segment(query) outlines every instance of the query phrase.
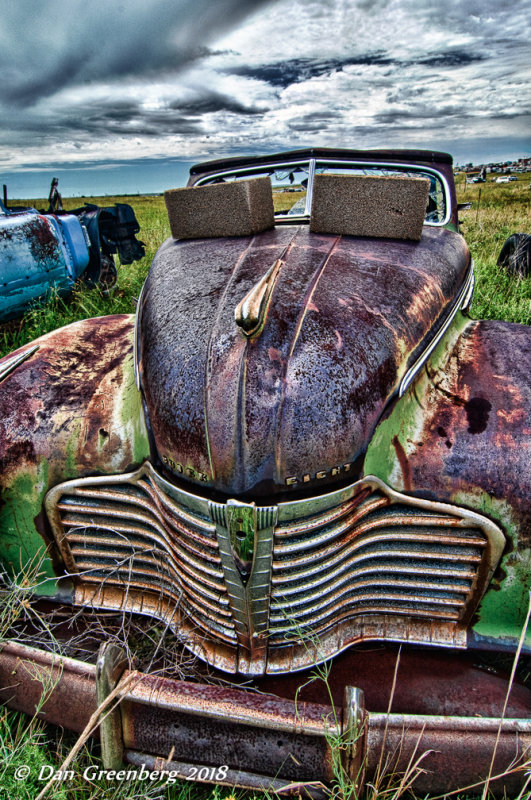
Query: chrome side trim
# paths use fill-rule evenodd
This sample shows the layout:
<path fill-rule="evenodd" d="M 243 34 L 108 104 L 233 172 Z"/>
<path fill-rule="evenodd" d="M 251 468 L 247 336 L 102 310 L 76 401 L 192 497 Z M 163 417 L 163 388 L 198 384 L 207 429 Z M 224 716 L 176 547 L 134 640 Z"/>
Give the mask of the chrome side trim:
<path fill-rule="evenodd" d="M 313 186 L 316 169 L 316 159 L 311 159 L 309 163 L 309 171 L 307 187 L 306 195 L 305 214 L 309 217 L 311 214 L 312 203 L 313 197 Z"/>
<path fill-rule="evenodd" d="M 437 333 L 426 348 L 412 366 L 409 368 L 400 382 L 398 396 L 402 397 L 426 361 L 442 339 L 451 325 L 458 312 L 466 308 L 471 299 L 474 287 L 474 266 L 472 260 L 470 268 L 451 312 Z"/>
<path fill-rule="evenodd" d="M 21 364 L 37 351 L 40 346 L 38 345 L 34 345 L 21 354 L 11 357 L 4 361 L 4 363 L 0 365 L 0 382 L 6 378 L 10 374 Z"/>
<path fill-rule="evenodd" d="M 472 261 L 472 280 L 471 278 L 469 289 L 461 304 L 461 310 L 466 311 L 472 302 L 475 285 L 475 276 L 473 270 L 473 259 Z"/>
<path fill-rule="evenodd" d="M 134 354 L 134 368 L 135 382 L 137 390 L 140 391 L 141 387 L 140 372 L 139 344 L 140 328 L 142 308 L 142 302 L 146 281 L 144 281 L 138 298 L 135 315 L 134 332 L 134 342 L 133 346 Z"/>

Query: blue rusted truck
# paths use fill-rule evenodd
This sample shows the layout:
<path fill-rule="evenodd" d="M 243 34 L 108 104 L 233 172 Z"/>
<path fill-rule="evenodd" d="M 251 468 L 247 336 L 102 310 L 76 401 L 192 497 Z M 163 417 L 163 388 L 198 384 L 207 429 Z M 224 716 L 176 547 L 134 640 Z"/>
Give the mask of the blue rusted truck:
<path fill-rule="evenodd" d="M 44 300 L 55 292 L 64 297 L 70 294 L 76 282 L 81 279 L 89 285 L 99 285 L 106 291 L 115 283 L 117 274 L 113 254 L 118 253 L 121 264 L 127 264 L 144 256 L 144 246 L 135 238 L 140 229 L 132 208 L 126 204 L 117 204 L 113 207 L 103 208 L 90 203 L 69 213 L 64 213 L 56 182 L 52 182 L 49 211 L 41 214 L 34 208 L 8 206 L 5 198 L 0 204 L 0 324 L 18 318 L 36 302 Z"/>

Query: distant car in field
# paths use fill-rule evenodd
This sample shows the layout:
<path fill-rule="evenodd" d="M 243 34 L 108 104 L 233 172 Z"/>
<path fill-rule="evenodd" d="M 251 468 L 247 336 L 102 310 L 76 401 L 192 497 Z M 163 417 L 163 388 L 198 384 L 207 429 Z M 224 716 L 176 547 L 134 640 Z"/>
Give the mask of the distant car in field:
<path fill-rule="evenodd" d="M 451 155 L 432 151 L 314 149 L 205 162 L 192 168 L 188 187 L 165 193 L 172 235 L 158 248 L 140 296 L 135 314 L 84 320 L 48 334 L 0 361 L 1 563 L 10 575 L 43 557 L 38 593 L 46 615 L 55 602 L 65 614 L 87 609 L 105 612 L 98 630 L 103 637 L 107 612 L 146 614 L 161 630 L 170 629 L 203 664 L 209 681 L 174 681 L 152 674 L 136 677 L 111 728 L 102 728 L 103 752 L 132 764 L 167 764 L 181 775 L 254 788 L 269 786 L 304 793 L 304 781 L 318 787 L 332 779 L 331 731 L 352 787 L 373 780 L 383 762 L 399 751 L 404 773 L 423 754 L 418 792 L 446 792 L 487 777 L 496 748 L 496 774 L 512 767 L 501 788 L 515 798 L 525 780 L 512 766 L 531 741 L 530 692 L 515 681 L 506 715 L 506 682 L 476 664 L 487 653 L 531 653 L 531 638 L 522 636 L 530 597 L 531 328 L 499 321 L 477 321 L 467 315 L 474 288 L 473 262 L 459 224 Z M 47 717 L 83 730 L 79 717 L 107 695 L 126 667 L 110 648 L 101 649 L 96 666 L 62 660 L 55 704 L 43 707 Z M 51 655 L 4 642 L 0 657 L 8 699 L 19 684 L 16 707 L 33 710 L 22 663 L 50 663 Z M 302 198 L 275 190 L 288 184 L 301 187 Z M 324 663 L 328 684 L 315 680 L 315 666 Z"/>
<path fill-rule="evenodd" d="M 511 181 L 511 177 L 509 176 L 500 176 L 495 179 L 495 182 L 499 184 L 509 183 Z M 513 179 L 516 180 L 516 178 Z"/>

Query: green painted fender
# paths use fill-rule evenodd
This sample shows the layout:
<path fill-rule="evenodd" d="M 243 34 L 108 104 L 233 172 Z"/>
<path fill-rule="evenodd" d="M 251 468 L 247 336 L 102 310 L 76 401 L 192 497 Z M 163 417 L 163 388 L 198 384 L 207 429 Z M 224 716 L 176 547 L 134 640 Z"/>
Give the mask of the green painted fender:
<path fill-rule="evenodd" d="M 366 474 L 375 474 L 394 488 L 416 496 L 453 503 L 482 513 L 500 526 L 506 537 L 506 545 L 502 559 L 472 623 L 471 640 L 489 646 L 491 640 L 513 646 L 520 636 L 528 608 L 531 585 L 531 394 L 529 390 L 529 354 L 531 350 L 531 328 L 505 322 L 473 321 L 459 314 L 450 334 L 434 353 L 414 384 L 377 428 L 366 456 L 364 470 Z M 531 634 L 528 630 L 526 643 L 531 649 Z"/>
<path fill-rule="evenodd" d="M 121 473 L 137 467 L 148 455 L 149 451 L 139 392 L 135 384 L 133 358 L 133 316 L 116 315 L 78 322 L 48 334 L 0 361 L 0 561 L 4 567 L 17 574 L 40 562 L 41 578 L 38 592 L 49 596 L 56 591 L 56 582 L 48 579 L 61 573 L 62 565 L 53 545 L 42 510 L 44 497 L 49 488 L 64 480 L 88 475 Z"/>

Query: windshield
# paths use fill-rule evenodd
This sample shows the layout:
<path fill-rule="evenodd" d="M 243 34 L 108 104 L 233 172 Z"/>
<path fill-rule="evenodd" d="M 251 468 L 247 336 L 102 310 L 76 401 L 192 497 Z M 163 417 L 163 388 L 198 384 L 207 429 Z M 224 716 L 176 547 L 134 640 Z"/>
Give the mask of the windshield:
<path fill-rule="evenodd" d="M 450 209 L 444 179 L 437 171 L 412 165 L 372 164 L 341 161 L 337 162 L 317 160 L 276 165 L 245 168 L 206 176 L 198 181 L 196 185 L 201 185 L 247 179 L 254 177 L 270 177 L 272 187 L 275 215 L 277 222 L 293 222 L 296 218 L 301 221 L 309 220 L 311 208 L 311 188 L 315 174 L 356 175 L 379 176 L 383 177 L 398 176 L 427 178 L 430 182 L 430 187 L 425 222 L 432 225 L 443 225 L 447 223 Z"/>

